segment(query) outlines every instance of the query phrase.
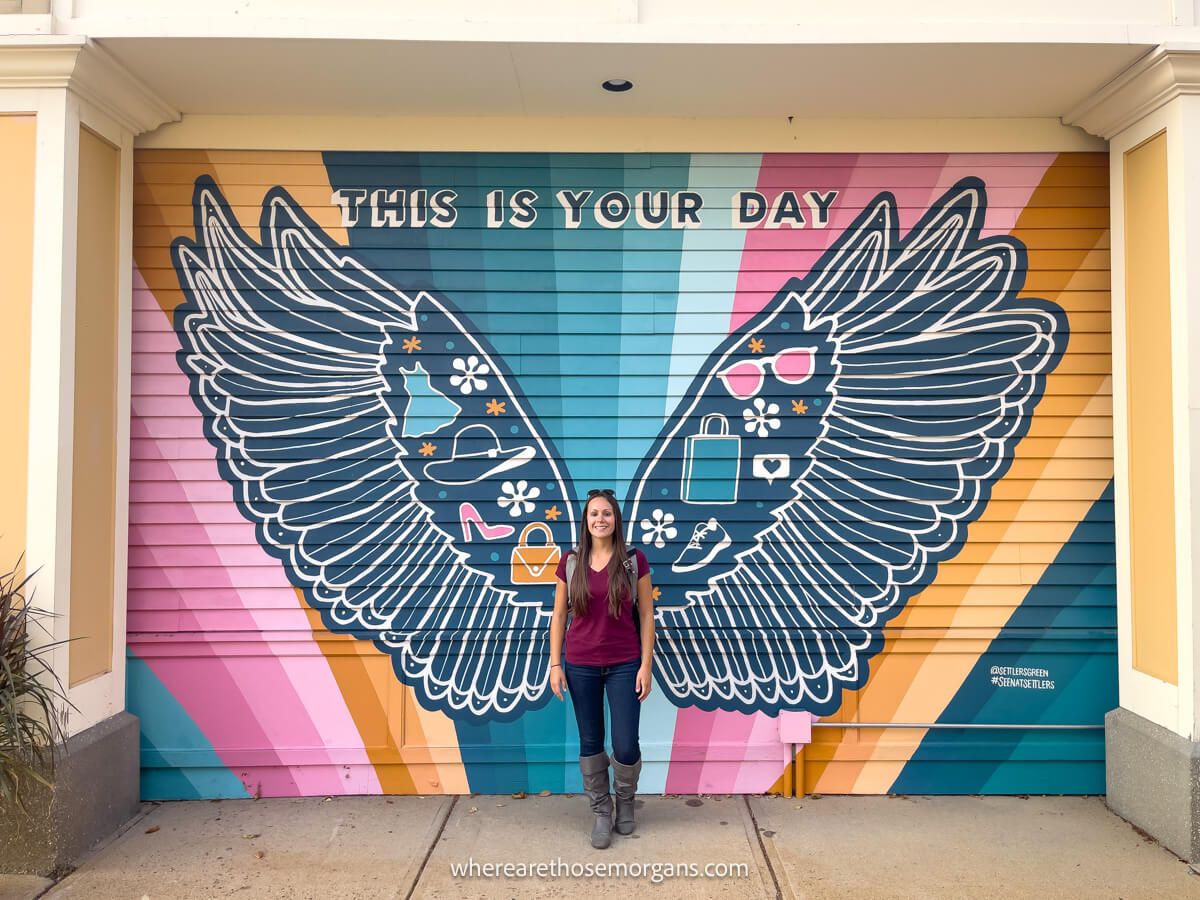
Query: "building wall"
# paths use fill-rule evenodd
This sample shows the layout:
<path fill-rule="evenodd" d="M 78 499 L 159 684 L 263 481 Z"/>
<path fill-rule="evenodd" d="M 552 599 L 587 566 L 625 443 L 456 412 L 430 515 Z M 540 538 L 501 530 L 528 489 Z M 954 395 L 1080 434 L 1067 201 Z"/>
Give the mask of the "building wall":
<path fill-rule="evenodd" d="M 78 249 L 76 268 L 73 464 L 71 536 L 70 681 L 72 687 L 111 670 L 113 657 L 113 594 L 116 541 L 118 366 L 118 249 L 120 225 L 120 150 L 83 126 L 79 130 L 80 166 L 76 245 Z"/>
<path fill-rule="evenodd" d="M 642 715 L 646 790 L 761 793 L 797 775 L 804 789 L 825 792 L 1103 792 L 1102 714 L 1115 705 L 1107 155 L 1090 153 L 754 154 L 379 153 L 139 150 L 136 166 L 129 603 L 129 708 L 142 718 L 144 797 L 578 790 L 572 712 L 545 691 L 547 552 L 515 546 L 522 531 L 562 552 L 573 543 L 580 497 L 589 487 L 612 487 L 624 503 L 629 538 L 649 555 L 659 593 L 658 681 Z M 590 204 L 572 229 L 558 193 L 651 192 L 643 221 L 609 222 Z M 706 565 L 678 572 L 692 528 L 715 517 L 731 541 Z M 768 206 L 764 222 L 735 221 L 738 192 L 758 192 Z M 445 193 L 414 228 L 413 192 Z M 674 197 L 674 219 L 654 228 L 658 191 Z M 498 440 L 504 465 L 463 458 Z"/>
<path fill-rule="evenodd" d="M 8 212 L 0 226 L 0 272 L 5 300 L 0 306 L 0 415 L 8 425 L 9 437 L 0 449 L 0 494 L 4 499 L 0 509 L 0 571 L 11 571 L 25 550 L 29 437 L 29 375 L 33 250 L 34 184 L 36 117 L 32 115 L 0 115 L 0 150 L 4 155 L 2 170 L 4 182 L 0 188 L 8 199 Z"/>
<path fill-rule="evenodd" d="M 1170 271 L 1166 132 L 1162 132 L 1124 155 L 1126 192 L 1125 219 L 1127 231 L 1125 285 L 1126 309 L 1126 350 L 1130 374 L 1128 388 L 1129 445 L 1128 478 L 1130 493 L 1131 577 L 1136 601 L 1132 613 L 1133 667 L 1168 683 L 1178 684 L 1177 596 L 1175 587 L 1176 549 L 1174 530 L 1175 492 L 1172 405 L 1172 353 L 1161 337 L 1170 333 Z"/>

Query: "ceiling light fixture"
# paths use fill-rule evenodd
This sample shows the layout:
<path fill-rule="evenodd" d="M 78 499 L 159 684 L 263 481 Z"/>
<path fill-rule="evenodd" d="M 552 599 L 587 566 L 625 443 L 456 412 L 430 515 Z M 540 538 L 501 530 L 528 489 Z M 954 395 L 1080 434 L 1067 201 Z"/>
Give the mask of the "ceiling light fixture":
<path fill-rule="evenodd" d="M 606 91 L 616 93 L 620 93 L 628 91 L 632 89 L 633 83 L 627 79 L 609 79 L 602 82 L 602 88 Z"/>

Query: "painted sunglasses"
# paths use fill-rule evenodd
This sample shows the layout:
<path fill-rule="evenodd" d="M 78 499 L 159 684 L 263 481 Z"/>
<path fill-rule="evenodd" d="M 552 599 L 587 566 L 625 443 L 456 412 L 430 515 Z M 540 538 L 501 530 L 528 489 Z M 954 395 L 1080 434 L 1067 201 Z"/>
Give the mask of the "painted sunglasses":
<path fill-rule="evenodd" d="M 766 365 L 770 364 L 776 377 L 782 382 L 789 385 L 800 385 L 814 374 L 816 347 L 793 347 L 781 350 L 770 357 L 740 360 L 717 374 L 727 390 L 737 400 L 747 400 L 757 395 L 762 388 L 766 377 Z"/>
<path fill-rule="evenodd" d="M 605 495 L 609 497 L 615 497 L 615 493 L 613 489 L 604 488 L 606 489 L 592 489 L 588 491 L 586 496 L 588 500 L 600 495 Z"/>

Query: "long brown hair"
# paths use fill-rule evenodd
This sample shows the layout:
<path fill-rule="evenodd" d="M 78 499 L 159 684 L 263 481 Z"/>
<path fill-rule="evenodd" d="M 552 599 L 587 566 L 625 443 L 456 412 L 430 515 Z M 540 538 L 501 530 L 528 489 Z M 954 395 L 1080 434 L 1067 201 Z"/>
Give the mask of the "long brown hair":
<path fill-rule="evenodd" d="M 599 500 L 607 501 L 612 509 L 614 518 L 612 535 L 613 549 L 611 558 L 607 566 L 609 615 L 619 619 L 622 601 L 628 592 L 629 582 L 624 570 L 624 564 L 628 556 L 623 531 L 621 511 L 613 496 L 600 492 L 586 501 L 583 510 L 579 543 L 575 550 L 576 564 L 568 589 L 569 608 L 575 617 L 586 614 L 590 598 L 588 579 L 591 570 L 590 563 L 592 540 L 587 524 L 587 510 L 590 503 Z"/>

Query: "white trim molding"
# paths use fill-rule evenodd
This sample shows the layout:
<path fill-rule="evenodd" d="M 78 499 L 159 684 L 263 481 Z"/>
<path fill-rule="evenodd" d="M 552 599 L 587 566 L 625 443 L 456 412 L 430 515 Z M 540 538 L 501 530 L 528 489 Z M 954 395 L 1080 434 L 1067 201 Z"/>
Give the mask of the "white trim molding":
<path fill-rule="evenodd" d="M 23 88 L 65 88 L 110 117 L 134 135 L 151 131 L 166 123 L 180 120 L 181 113 L 130 72 L 98 44 L 83 37 L 9 36 L 0 41 L 0 89 Z"/>
<path fill-rule="evenodd" d="M 1078 104 L 1062 118 L 1064 124 L 1078 127 L 1105 140 L 1109 140 L 1179 96 L 1200 94 L 1200 45 L 1178 45 L 1164 44 L 1144 56 L 1103 87 Z"/>
<path fill-rule="evenodd" d="M 1200 427 L 1200 367 L 1194 362 L 1200 341 L 1200 279 L 1197 275 L 1200 243 L 1200 165 L 1195 161 L 1200 143 L 1200 98 L 1179 90 L 1172 99 L 1144 112 L 1110 138 L 1110 167 L 1112 234 L 1112 311 L 1113 401 L 1119 686 L 1121 706 L 1191 741 L 1200 738 L 1200 686 L 1196 678 L 1195 661 L 1200 659 L 1200 582 L 1194 565 L 1200 543 Z M 1175 511 L 1178 683 L 1169 683 L 1132 668 L 1132 588 L 1130 576 L 1130 512 L 1128 476 L 1128 415 L 1125 265 L 1125 153 L 1161 132 L 1167 137 L 1168 212 L 1170 253 L 1171 331 L 1168 337 L 1172 353 L 1172 409 L 1176 504 Z"/>

